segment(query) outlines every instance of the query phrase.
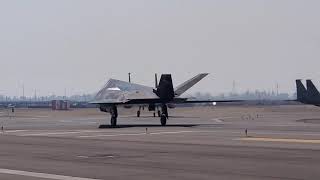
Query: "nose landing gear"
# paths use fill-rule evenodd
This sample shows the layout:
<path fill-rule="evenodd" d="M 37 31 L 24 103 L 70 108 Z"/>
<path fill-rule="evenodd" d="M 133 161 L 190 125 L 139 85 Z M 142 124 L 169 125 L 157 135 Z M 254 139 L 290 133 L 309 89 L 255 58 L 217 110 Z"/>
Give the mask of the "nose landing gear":
<path fill-rule="evenodd" d="M 161 112 L 162 110 L 160 117 L 160 121 L 162 126 L 166 126 L 167 121 L 168 117 L 168 113 L 167 106 L 166 104 L 163 104 L 161 108 Z M 160 110 L 158 113 L 160 114 Z"/>
<path fill-rule="evenodd" d="M 163 113 L 160 118 L 160 121 L 162 126 L 166 126 L 167 118 Z"/>
<path fill-rule="evenodd" d="M 117 124 L 117 120 L 118 114 L 117 107 L 116 106 L 112 106 L 110 109 L 111 118 L 110 125 L 111 123 L 111 127 L 115 127 Z"/>

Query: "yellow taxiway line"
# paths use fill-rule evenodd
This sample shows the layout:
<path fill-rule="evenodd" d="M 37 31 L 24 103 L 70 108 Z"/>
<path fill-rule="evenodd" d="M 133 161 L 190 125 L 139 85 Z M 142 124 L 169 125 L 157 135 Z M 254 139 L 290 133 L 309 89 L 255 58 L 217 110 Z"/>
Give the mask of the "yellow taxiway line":
<path fill-rule="evenodd" d="M 252 141 L 269 142 L 277 142 L 294 143 L 305 143 L 320 144 L 320 140 L 314 139 L 297 139 L 281 138 L 264 138 L 260 137 L 262 138 L 256 137 L 247 137 L 243 138 L 238 138 L 234 140 L 248 141 Z"/>

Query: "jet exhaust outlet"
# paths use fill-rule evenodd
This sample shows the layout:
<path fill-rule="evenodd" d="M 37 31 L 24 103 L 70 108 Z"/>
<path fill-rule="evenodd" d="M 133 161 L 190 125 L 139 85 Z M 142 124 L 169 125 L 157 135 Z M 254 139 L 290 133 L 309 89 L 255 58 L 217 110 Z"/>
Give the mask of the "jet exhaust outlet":
<path fill-rule="evenodd" d="M 165 101 L 169 101 L 173 100 L 175 95 L 174 96 L 174 91 L 172 79 L 171 74 L 163 74 L 161 77 L 159 84 L 157 89 L 155 90 L 154 91 L 161 100 Z"/>

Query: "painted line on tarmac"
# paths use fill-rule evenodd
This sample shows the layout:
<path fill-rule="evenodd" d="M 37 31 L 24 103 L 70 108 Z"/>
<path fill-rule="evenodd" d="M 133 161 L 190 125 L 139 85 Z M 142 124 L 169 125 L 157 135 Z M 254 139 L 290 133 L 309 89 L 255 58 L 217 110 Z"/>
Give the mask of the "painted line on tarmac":
<path fill-rule="evenodd" d="M 3 132 L 10 133 L 21 132 L 25 132 L 30 130 L 6 130 Z"/>
<path fill-rule="evenodd" d="M 70 123 L 74 121 L 70 120 L 59 120 L 59 122 L 66 123 Z"/>
<path fill-rule="evenodd" d="M 51 116 L 31 116 L 31 118 L 49 118 Z M 30 116 L 29 115 L 29 117 L 30 117 Z"/>
<path fill-rule="evenodd" d="M 26 117 L 22 117 L 18 115 L 13 115 L 13 117 L 17 118 L 15 119 L 24 120 L 41 120 L 46 121 L 45 117 L 46 118 L 49 118 L 49 116 L 38 116 Z"/>
<path fill-rule="evenodd" d="M 96 133 L 96 132 L 98 133 L 103 131 L 95 131 L 85 130 L 83 131 L 79 131 L 63 132 L 52 132 L 44 133 L 28 134 L 21 134 L 17 136 L 43 136 L 58 135 L 74 134 L 87 133 L 93 133 L 91 132 Z"/>
<path fill-rule="evenodd" d="M 100 121 L 105 119 L 100 118 L 102 119 L 96 118 L 89 118 L 87 119 L 78 119 L 64 120 L 59 120 L 59 122 L 68 122 L 66 123 L 70 122 L 74 122 L 87 121 Z"/>
<path fill-rule="evenodd" d="M 264 135 L 292 135 L 307 136 L 320 136 L 320 134 L 318 133 L 308 133 L 292 132 L 269 132 L 263 131 L 259 132 L 257 131 L 253 131 L 255 132 L 250 132 L 250 134 L 263 136 Z"/>
<path fill-rule="evenodd" d="M 240 118 L 239 116 L 229 116 L 225 117 L 218 117 L 215 119 L 223 119 L 221 120 L 227 119 Z"/>
<path fill-rule="evenodd" d="M 98 135 L 84 136 L 79 136 L 79 138 L 86 138 L 101 137 L 108 137 L 123 136 L 133 136 L 146 135 L 146 133 L 136 133 L 134 134 L 108 134 Z"/>
<path fill-rule="evenodd" d="M 312 139 L 296 139 L 280 138 L 257 138 L 250 137 L 246 138 L 238 138 L 233 140 L 251 141 L 269 142 L 279 142 L 296 143 L 307 143 L 316 144 L 320 144 L 320 140 Z"/>
<path fill-rule="evenodd" d="M 217 123 L 222 123 L 228 124 L 230 123 L 224 121 L 227 119 L 240 118 L 235 116 L 234 117 L 230 116 L 228 117 L 219 117 L 211 119 L 211 120 L 216 122 Z"/>
<path fill-rule="evenodd" d="M 217 123 L 223 123 L 224 121 L 219 118 L 215 118 L 211 120 L 214 121 Z"/>
<path fill-rule="evenodd" d="M 0 174 L 6 174 L 15 175 L 31 177 L 40 178 L 48 179 L 59 180 L 98 180 L 100 179 L 85 178 L 69 176 L 59 175 L 53 174 L 41 173 L 25 171 L 16 170 L 6 169 L 0 169 Z"/>
<path fill-rule="evenodd" d="M 87 138 L 104 137 L 108 137 L 125 136 L 133 136 L 150 135 L 154 135 L 169 134 L 173 134 L 190 133 L 201 133 L 216 132 L 214 131 L 165 131 L 163 132 L 159 132 L 149 133 L 151 132 L 143 133 L 136 133 L 120 134 L 103 134 L 97 135 L 83 136 L 79 136 L 79 138 Z"/>
<path fill-rule="evenodd" d="M 16 117 L 18 116 L 14 117 L 17 119 L 24 120 L 44 120 L 42 118 L 36 117 Z"/>
<path fill-rule="evenodd" d="M 77 156 L 77 158 L 82 158 L 86 159 L 90 157 L 88 156 Z"/>
<path fill-rule="evenodd" d="M 90 124 L 95 124 L 99 123 L 100 125 L 100 122 L 92 121 L 80 121 L 76 123 L 83 124 L 87 124 L 85 123 Z"/>
<path fill-rule="evenodd" d="M 59 120 L 59 123 L 63 123 L 63 124 L 67 123 L 71 123 L 84 124 L 96 124 L 99 122 L 91 121 L 83 121 L 69 120 Z"/>
<path fill-rule="evenodd" d="M 149 134 L 153 135 L 168 134 L 175 134 L 186 133 L 201 132 L 205 132 L 203 131 L 172 131 L 170 132 L 162 132 L 148 133 Z"/>

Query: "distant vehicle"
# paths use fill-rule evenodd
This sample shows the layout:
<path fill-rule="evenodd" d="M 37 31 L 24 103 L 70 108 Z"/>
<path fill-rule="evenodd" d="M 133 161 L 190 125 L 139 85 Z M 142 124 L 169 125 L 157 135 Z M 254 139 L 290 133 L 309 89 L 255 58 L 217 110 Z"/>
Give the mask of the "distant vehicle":
<path fill-rule="evenodd" d="M 309 104 L 317 106 L 320 106 L 320 94 L 318 90 L 313 83 L 312 80 L 306 80 L 307 89 L 304 85 L 299 78 L 297 81 L 296 79 L 297 97 L 297 101 L 298 101 L 305 104 Z"/>
<path fill-rule="evenodd" d="M 0 104 L 0 108 L 4 109 L 8 109 L 7 108 L 9 109 L 12 108 L 15 108 L 15 105 L 11 104 Z"/>
<path fill-rule="evenodd" d="M 237 100 L 227 100 L 217 101 L 213 100 L 199 101 L 192 101 L 185 98 L 180 98 L 179 96 L 189 89 L 203 78 L 209 74 L 205 73 L 202 73 L 187 81 L 176 88 L 173 88 L 173 86 L 171 74 L 162 74 L 159 84 L 158 85 L 156 77 L 156 87 L 154 88 L 146 86 L 123 81 L 114 79 L 110 79 L 106 84 L 97 94 L 91 104 L 98 104 L 101 111 L 106 112 L 111 114 L 111 126 L 116 126 L 117 124 L 118 113 L 117 106 L 130 107 L 131 105 L 148 106 L 149 110 L 154 110 L 159 106 L 159 112 L 161 125 L 164 126 L 166 125 L 168 117 L 168 106 L 171 106 L 175 104 L 198 103 L 237 102 Z"/>
<path fill-rule="evenodd" d="M 13 114 L 15 111 L 15 105 L 11 104 L 0 104 L 0 109 L 10 109 L 10 110 Z"/>

